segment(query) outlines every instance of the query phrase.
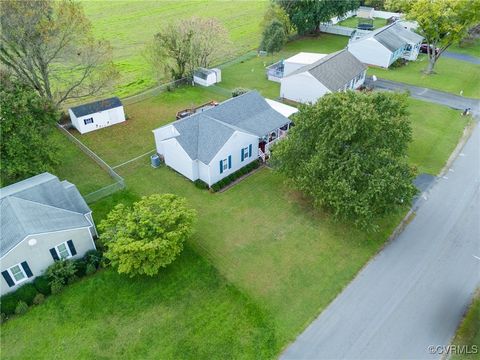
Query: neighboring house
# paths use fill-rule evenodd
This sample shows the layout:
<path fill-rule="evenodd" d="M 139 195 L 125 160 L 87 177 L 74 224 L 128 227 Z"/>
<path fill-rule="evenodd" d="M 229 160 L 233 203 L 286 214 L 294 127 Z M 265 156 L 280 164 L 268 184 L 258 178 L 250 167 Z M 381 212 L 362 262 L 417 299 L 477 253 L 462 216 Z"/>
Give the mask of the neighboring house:
<path fill-rule="evenodd" d="M 200 68 L 199 67 L 194 73 L 193 77 L 194 83 L 204 86 L 210 86 L 215 84 L 221 82 L 221 70 L 217 68 L 210 69 Z"/>
<path fill-rule="evenodd" d="M 353 37 L 349 42 L 348 49 L 357 59 L 366 64 L 387 68 L 398 59 L 402 58 L 407 60 L 412 61 L 417 59 L 423 37 L 407 29 L 398 22 L 394 23 L 378 29 L 360 37 Z"/>
<path fill-rule="evenodd" d="M 328 93 L 347 90 L 350 89 L 354 90 L 361 86 L 364 82 L 367 67 L 345 49 L 331 54 L 311 64 L 302 67 L 282 78 L 281 82 L 280 97 L 302 103 L 315 102 L 324 95 Z"/>
<path fill-rule="evenodd" d="M 120 123 L 125 121 L 125 115 L 123 105 L 118 97 L 115 97 L 106 99 L 70 108 L 69 113 L 71 120 L 73 126 L 82 134 L 96 130 L 105 127 Z"/>
<path fill-rule="evenodd" d="M 277 82 L 281 82 L 281 79 L 286 76 L 298 69 L 306 65 L 312 64 L 317 61 L 326 56 L 326 54 L 303 52 L 301 52 L 287 59 L 282 60 L 267 67 L 267 76 L 268 80 Z"/>
<path fill-rule="evenodd" d="M 80 194 L 76 186 L 66 181 L 60 181 L 55 175 L 44 173 L 0 189 L 1 223 L 0 239 L 1 271 L 1 295 L 10 292 L 25 283 L 31 281 L 37 276 L 41 275 L 55 260 L 69 258 L 77 258 L 83 256 L 88 250 L 95 249 L 93 238 L 97 235 L 91 211 Z"/>
<path fill-rule="evenodd" d="M 269 154 L 269 147 L 274 143 L 285 136 L 289 128 L 291 121 L 273 108 L 258 92 L 252 91 L 227 100 L 217 106 L 153 130 L 157 152 L 164 160 L 166 164 L 192 181 L 200 179 L 210 186 L 249 163 Z M 282 107 L 282 112 L 290 110 Z"/>

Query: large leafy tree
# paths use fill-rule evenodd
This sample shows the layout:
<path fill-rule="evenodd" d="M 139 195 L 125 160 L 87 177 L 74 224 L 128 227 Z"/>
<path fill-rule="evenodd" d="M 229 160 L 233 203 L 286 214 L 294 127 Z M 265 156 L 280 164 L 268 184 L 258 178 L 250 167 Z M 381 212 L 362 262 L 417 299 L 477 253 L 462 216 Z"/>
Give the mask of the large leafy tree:
<path fill-rule="evenodd" d="M 333 17 L 342 17 L 348 12 L 357 9 L 360 4 L 359 0 L 344 0 L 340 1 L 324 0 L 277 0 L 277 2 L 287 13 L 292 23 L 297 29 L 300 34 L 318 32 L 321 23 L 329 23 Z"/>
<path fill-rule="evenodd" d="M 263 32 L 260 46 L 261 50 L 263 50 L 269 53 L 279 52 L 283 47 L 287 40 L 287 35 L 286 35 L 284 27 L 280 21 L 276 20 L 272 20 L 269 24 L 267 24 Z"/>
<path fill-rule="evenodd" d="M 51 102 L 39 96 L 34 90 L 20 82 L 5 71 L 0 71 L 0 140 L 1 144 L 0 157 L 0 170 L 2 186 L 12 183 L 45 171 L 52 171 L 53 166 L 57 163 L 57 147 L 51 135 L 54 130 L 58 114 Z"/>
<path fill-rule="evenodd" d="M 266 11 L 263 18 L 261 25 L 262 28 L 266 28 L 273 20 L 278 20 L 283 26 L 286 36 L 293 34 L 295 31 L 295 29 L 289 18 L 289 17 L 285 10 L 277 3 L 272 1 Z"/>
<path fill-rule="evenodd" d="M 228 36 L 228 32 L 220 22 L 215 19 L 192 17 L 193 18 L 183 19 L 166 24 L 154 37 L 154 41 L 147 49 L 147 56 L 156 71 L 160 76 L 167 75 L 175 79 L 179 79 L 191 75 L 194 70 L 199 67 L 209 67 L 230 53 L 231 43 Z"/>
<path fill-rule="evenodd" d="M 425 73 L 430 74 L 434 72 L 434 68 L 437 61 L 445 50 L 447 50 L 451 45 L 459 42 L 467 35 L 469 30 L 480 22 L 480 0 L 469 1 L 461 0 L 387 0 L 386 5 L 389 9 L 399 9 L 405 12 L 407 19 L 413 20 L 418 23 L 418 27 L 417 32 L 425 38 L 425 42 L 429 44 L 428 53 L 428 57 L 429 61 Z M 438 52 L 432 51 L 438 47 Z"/>
<path fill-rule="evenodd" d="M 169 194 L 155 194 L 148 197 L 144 197 L 130 208 L 119 203 L 98 226 L 101 231 L 100 240 L 106 248 L 104 255 L 119 272 L 132 276 L 139 275 L 148 275 L 152 276 L 158 273 L 161 268 L 166 266 L 173 262 L 183 249 L 183 244 L 191 235 L 193 231 L 193 224 L 196 217 L 196 212 L 186 206 L 186 200 L 175 195 Z"/>
<path fill-rule="evenodd" d="M 42 97 L 49 100 L 57 106 L 69 99 L 78 99 L 96 94 L 104 90 L 115 78 L 116 72 L 111 61 L 111 48 L 107 42 L 95 40 L 92 34 L 90 23 L 84 14 L 82 6 L 77 2 L 66 0 L 55 1 L 51 0 L 20 1 L 16 0 L 3 0 L 0 4 L 0 22 L 1 26 L 0 39 L 0 61 L 12 71 L 19 79 L 33 88 Z"/>
<path fill-rule="evenodd" d="M 406 108 L 406 95 L 387 93 L 360 93 L 349 91 L 326 95 L 314 105 L 302 105 L 294 120 L 296 125 L 291 129 L 287 139 L 279 143 L 273 150 L 273 159 L 280 171 L 287 175 L 296 187 L 313 199 L 315 204 L 329 210 L 338 218 L 344 220 L 352 220 L 360 226 L 368 228 L 374 227 L 375 218 L 387 213 L 400 203 L 409 203 L 416 191 L 412 183 L 414 172 L 407 163 L 406 152 L 412 136 L 412 131 Z"/>

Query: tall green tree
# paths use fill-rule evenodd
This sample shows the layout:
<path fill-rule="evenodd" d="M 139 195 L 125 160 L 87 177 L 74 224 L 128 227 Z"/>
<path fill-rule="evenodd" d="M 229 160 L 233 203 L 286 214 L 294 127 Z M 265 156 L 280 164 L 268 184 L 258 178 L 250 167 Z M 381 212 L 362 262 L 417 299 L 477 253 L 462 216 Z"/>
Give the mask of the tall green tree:
<path fill-rule="evenodd" d="M 56 143 L 52 141 L 52 135 L 58 115 L 51 102 L 41 97 L 33 90 L 4 71 L 0 71 L 0 167 L 1 181 L 2 185 L 10 184 L 45 171 L 52 171 L 54 165 L 58 163 L 56 155 L 58 149 Z"/>
<path fill-rule="evenodd" d="M 406 95 L 387 93 L 361 93 L 349 91 L 328 94 L 312 105 L 302 105 L 294 120 L 296 126 L 291 129 L 288 138 L 278 144 L 273 150 L 272 159 L 282 173 L 286 175 L 298 189 L 311 197 L 316 205 L 331 211 L 335 217 L 344 220 L 350 220 L 365 228 L 374 228 L 374 222 L 377 217 L 386 214 L 400 204 L 409 204 L 416 191 L 412 183 L 414 176 L 414 170 L 410 168 L 407 162 L 406 151 L 412 136 L 412 131 L 406 108 Z"/>
<path fill-rule="evenodd" d="M 173 262 L 183 249 L 184 242 L 193 234 L 193 224 L 196 218 L 196 212 L 188 208 L 185 199 L 172 194 L 155 194 L 148 197 L 144 197 L 130 208 L 119 203 L 100 224 L 100 242 L 104 244 L 106 248 L 104 255 L 119 272 L 132 276 L 139 275 L 147 275 L 152 276 L 158 273 L 161 268 L 166 266 Z"/>
<path fill-rule="evenodd" d="M 263 50 L 271 54 L 272 53 L 277 52 L 281 50 L 285 44 L 287 40 L 287 36 L 285 32 L 283 24 L 279 20 L 274 19 L 266 26 L 262 34 L 262 38 L 260 46 L 261 50 Z"/>
<path fill-rule="evenodd" d="M 469 1 L 461 0 L 387 0 L 386 5 L 389 9 L 399 9 L 405 12 L 407 19 L 416 21 L 418 24 L 417 32 L 425 38 L 425 42 L 430 45 L 427 53 L 429 61 L 424 73 L 433 74 L 436 62 L 440 57 L 451 45 L 459 42 L 467 35 L 469 30 L 480 22 L 480 0 Z M 439 49 L 438 53 L 432 49 Z"/>
<path fill-rule="evenodd" d="M 300 34 L 319 32 L 320 24 L 330 22 L 333 17 L 343 17 L 347 12 L 355 10 L 359 7 L 360 3 L 359 0 L 344 0 L 340 1 L 324 0 L 277 0 L 277 2 L 287 13 L 292 23 Z"/>
<path fill-rule="evenodd" d="M 35 89 L 41 97 L 47 99 L 58 106 L 67 100 L 88 97 L 106 90 L 115 78 L 117 74 L 111 60 L 111 49 L 108 42 L 96 40 L 93 36 L 90 22 L 85 16 L 81 4 L 75 1 L 63 0 L 37 0 L 33 1 L 1 0 L 0 5 L 0 62 L 11 70 L 21 81 Z"/>
<path fill-rule="evenodd" d="M 291 22 L 288 15 L 284 9 L 277 3 L 272 1 L 267 9 L 265 13 L 262 21 L 261 26 L 264 30 L 273 20 L 277 20 L 282 23 L 286 36 L 293 34 L 295 32 L 295 28 Z"/>

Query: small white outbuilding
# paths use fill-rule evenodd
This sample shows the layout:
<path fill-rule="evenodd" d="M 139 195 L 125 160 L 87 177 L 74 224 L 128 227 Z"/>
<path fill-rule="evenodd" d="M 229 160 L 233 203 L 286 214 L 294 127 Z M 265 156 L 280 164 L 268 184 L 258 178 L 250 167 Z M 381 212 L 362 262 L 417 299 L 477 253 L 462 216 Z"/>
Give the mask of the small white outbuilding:
<path fill-rule="evenodd" d="M 210 86 L 215 84 L 221 82 L 221 70 L 217 68 L 210 69 L 200 68 L 194 72 L 194 76 L 193 77 L 194 83 L 204 86 Z"/>
<path fill-rule="evenodd" d="M 126 120 L 123 105 L 118 97 L 114 97 L 112 98 L 106 99 L 70 108 L 69 111 L 70 118 L 73 126 L 82 134 L 123 122 Z"/>

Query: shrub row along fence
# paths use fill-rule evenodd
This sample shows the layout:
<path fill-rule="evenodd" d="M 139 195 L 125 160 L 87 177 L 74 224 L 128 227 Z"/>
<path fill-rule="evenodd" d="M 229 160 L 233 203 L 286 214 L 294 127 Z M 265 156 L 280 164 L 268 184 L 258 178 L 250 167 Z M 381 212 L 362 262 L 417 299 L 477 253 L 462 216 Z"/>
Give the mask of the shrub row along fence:
<path fill-rule="evenodd" d="M 74 143 L 79 149 L 92 159 L 103 169 L 104 169 L 115 182 L 116 183 L 111 184 L 100 189 L 90 193 L 84 196 L 87 203 L 90 203 L 98 200 L 124 188 L 125 188 L 125 182 L 123 178 L 111 167 L 102 159 L 79 140 L 60 124 L 57 124 L 57 126 L 62 133 L 66 135 L 68 139 Z"/>

